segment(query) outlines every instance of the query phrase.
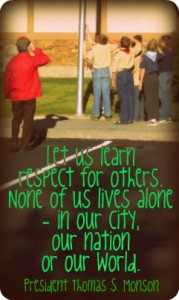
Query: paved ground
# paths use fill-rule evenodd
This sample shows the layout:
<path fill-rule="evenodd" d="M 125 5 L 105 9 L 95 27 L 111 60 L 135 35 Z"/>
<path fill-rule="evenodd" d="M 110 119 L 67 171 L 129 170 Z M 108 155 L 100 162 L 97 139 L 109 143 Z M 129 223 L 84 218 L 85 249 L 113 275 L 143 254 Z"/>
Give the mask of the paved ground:
<path fill-rule="evenodd" d="M 43 138 L 66 138 L 89 139 L 113 139 L 124 140 L 159 141 L 179 141 L 179 122 L 161 123 L 157 126 L 146 126 L 144 122 L 140 122 L 128 125 L 114 125 L 115 120 L 110 121 L 106 121 L 103 117 L 98 121 L 91 121 L 89 117 L 63 116 L 54 116 L 50 115 L 45 117 L 37 117 L 34 122 L 34 133 L 36 137 Z M 0 135 L 2 137 L 11 137 L 11 119 L 9 118 L 0 119 L 0 126 L 1 130 Z"/>

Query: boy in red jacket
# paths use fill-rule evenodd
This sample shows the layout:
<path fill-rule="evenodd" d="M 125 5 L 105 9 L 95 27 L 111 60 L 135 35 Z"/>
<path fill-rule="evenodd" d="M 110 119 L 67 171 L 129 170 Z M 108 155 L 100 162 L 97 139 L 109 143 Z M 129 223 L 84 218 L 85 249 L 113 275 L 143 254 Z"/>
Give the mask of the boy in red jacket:
<path fill-rule="evenodd" d="M 12 124 L 12 134 L 11 151 L 14 152 L 21 151 L 25 151 L 29 150 L 29 143 L 31 138 L 33 125 L 33 121 L 35 113 L 36 105 L 36 97 L 41 97 L 41 86 L 38 71 L 38 67 L 42 66 L 50 62 L 50 58 L 41 50 L 34 47 L 33 43 L 26 37 L 19 37 L 16 42 L 17 49 L 19 53 L 13 58 L 10 61 L 6 67 L 5 74 L 5 82 L 4 91 L 5 97 L 11 100 L 12 104 L 12 111 L 13 115 Z M 19 129 L 20 125 L 23 120 L 23 129 L 21 142 L 19 147 L 18 141 Z"/>

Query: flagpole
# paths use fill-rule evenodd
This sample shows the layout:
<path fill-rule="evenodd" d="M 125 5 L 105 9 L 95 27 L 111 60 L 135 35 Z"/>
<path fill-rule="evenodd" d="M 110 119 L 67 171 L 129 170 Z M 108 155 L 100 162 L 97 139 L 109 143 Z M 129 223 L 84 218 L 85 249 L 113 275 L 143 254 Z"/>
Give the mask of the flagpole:
<path fill-rule="evenodd" d="M 80 4 L 79 13 L 79 29 L 78 48 L 78 83 L 77 102 L 77 110 L 76 114 L 79 116 L 83 115 L 83 91 L 84 73 L 84 67 L 83 48 L 85 36 L 85 27 L 86 9 L 86 0 L 79 0 Z"/>

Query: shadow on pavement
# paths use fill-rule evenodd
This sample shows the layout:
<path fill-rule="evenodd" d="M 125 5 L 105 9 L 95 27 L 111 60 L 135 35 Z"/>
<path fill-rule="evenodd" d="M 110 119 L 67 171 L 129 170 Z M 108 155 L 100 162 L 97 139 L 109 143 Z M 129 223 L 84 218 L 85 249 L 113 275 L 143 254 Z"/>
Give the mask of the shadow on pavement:
<path fill-rule="evenodd" d="M 36 147 L 37 147 L 45 140 L 46 140 L 48 129 L 53 128 L 56 126 L 57 122 L 61 121 L 65 121 L 69 119 L 66 117 L 60 116 L 53 114 L 49 114 L 44 117 L 46 118 L 34 120 L 33 126 L 32 139 L 31 137 L 30 145 L 35 148 Z"/>

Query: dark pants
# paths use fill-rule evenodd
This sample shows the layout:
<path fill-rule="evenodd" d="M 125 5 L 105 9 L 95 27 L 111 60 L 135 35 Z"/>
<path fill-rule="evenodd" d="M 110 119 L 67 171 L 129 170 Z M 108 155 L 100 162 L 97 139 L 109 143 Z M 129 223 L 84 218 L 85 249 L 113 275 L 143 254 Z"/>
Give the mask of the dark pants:
<path fill-rule="evenodd" d="M 159 81 L 158 74 L 156 73 L 152 73 L 150 74 L 146 74 L 144 77 L 144 90 L 145 106 L 147 117 L 148 120 L 155 119 L 159 120 Z"/>
<path fill-rule="evenodd" d="M 36 99 L 30 99 L 32 100 L 18 101 L 12 101 L 12 111 L 13 115 L 12 124 L 12 143 L 18 145 L 18 142 L 19 128 L 23 120 L 23 129 L 21 142 L 20 147 L 21 150 L 25 150 L 27 148 L 32 135 L 33 123 L 34 116 L 36 107 Z"/>
<path fill-rule="evenodd" d="M 160 119 L 163 120 L 170 118 L 171 118 L 172 110 L 172 82 L 173 78 L 172 71 L 166 71 L 168 72 L 164 72 L 160 73 L 159 78 L 159 97 L 161 102 L 160 111 Z"/>
<path fill-rule="evenodd" d="M 132 121 L 133 121 L 134 117 L 134 107 L 135 95 L 133 78 L 132 71 L 130 70 L 123 70 L 125 71 L 118 72 L 117 75 L 117 87 L 120 104 L 121 109 L 120 116 L 120 120 L 125 122 Z"/>
<path fill-rule="evenodd" d="M 135 102 L 134 117 L 134 121 L 140 121 L 144 120 L 144 103 L 143 94 L 139 91 L 139 87 L 137 86 L 133 87 L 135 88 Z"/>

